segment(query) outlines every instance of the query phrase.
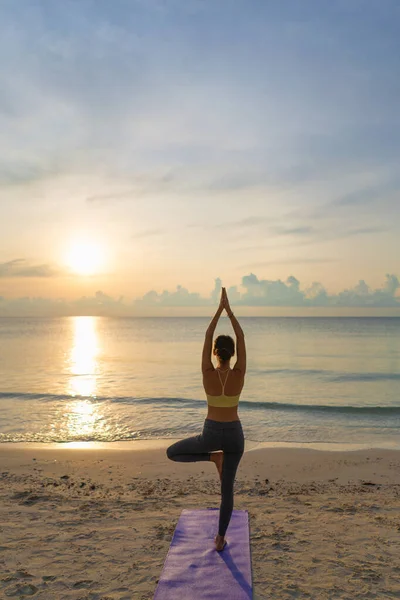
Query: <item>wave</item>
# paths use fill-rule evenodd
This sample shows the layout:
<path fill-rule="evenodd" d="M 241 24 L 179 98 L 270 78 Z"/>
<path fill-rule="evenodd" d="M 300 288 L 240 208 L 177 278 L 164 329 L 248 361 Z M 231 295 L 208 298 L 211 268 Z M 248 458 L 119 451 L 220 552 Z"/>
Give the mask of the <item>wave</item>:
<path fill-rule="evenodd" d="M 172 408 L 174 404 L 178 404 L 198 408 L 204 408 L 205 404 L 205 400 L 176 397 L 131 397 L 127 396 L 117 397 L 95 397 L 62 395 L 31 393 L 0 392 L 0 400 L 5 399 L 10 399 L 18 401 L 22 401 L 35 400 L 44 402 L 65 401 L 86 401 L 94 403 L 101 403 L 106 402 L 110 403 L 134 405 L 140 404 L 155 405 L 163 405 Z M 282 411 L 314 412 L 357 414 L 361 415 L 374 414 L 385 416 L 392 415 L 400 415 L 400 406 L 358 405 L 328 405 L 287 403 L 240 400 L 240 407 L 245 410 Z"/>
<path fill-rule="evenodd" d="M 246 405 L 246 407 L 265 408 L 270 410 L 291 411 L 322 412 L 366 414 L 400 415 L 400 406 L 378 406 L 366 405 L 362 406 L 350 405 L 331 405 L 297 404 L 273 402 L 257 402 L 245 401 L 240 403 Z"/>
<path fill-rule="evenodd" d="M 336 381 L 364 381 L 368 382 L 375 381 L 400 381 L 400 373 L 345 373 L 330 378 L 329 381 L 335 382 Z"/>
<path fill-rule="evenodd" d="M 252 369 L 247 371 L 255 376 L 262 374 L 283 374 L 300 376 L 315 375 L 324 375 L 332 372 L 320 369 L 302 369 L 280 368 L 273 369 Z"/>
<path fill-rule="evenodd" d="M 400 381 L 400 373 L 386 372 L 367 372 L 363 373 L 359 372 L 341 373 L 336 373 L 332 371 L 320 369 L 301 369 L 278 368 L 274 369 L 251 370 L 254 376 L 261 374 L 266 375 L 285 375 L 302 377 L 307 376 L 321 376 L 328 382 L 356 382 L 389 381 Z"/>

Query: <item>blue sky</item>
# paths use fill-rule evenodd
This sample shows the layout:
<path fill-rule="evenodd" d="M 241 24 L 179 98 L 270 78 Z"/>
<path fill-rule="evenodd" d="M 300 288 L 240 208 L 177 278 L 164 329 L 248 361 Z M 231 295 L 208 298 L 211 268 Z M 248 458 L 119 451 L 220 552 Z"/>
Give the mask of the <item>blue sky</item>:
<path fill-rule="evenodd" d="M 177 285 L 209 299 L 217 278 L 246 298 L 249 292 L 243 283 L 252 272 L 260 281 L 276 282 L 294 276 L 306 290 L 319 281 L 333 298 L 364 280 L 372 289 L 385 289 L 385 275 L 400 275 L 400 180 L 399 169 L 400 147 L 400 4 L 393 0 L 245 1 L 160 0 L 35 2 L 2 0 L 0 10 L 0 296 L 11 300 L 23 296 L 74 299 L 100 291 L 113 297 L 144 298 L 149 291 L 173 293 Z M 105 258 L 102 268 L 88 278 L 68 271 L 64 259 L 77 236 L 101 244 Z M 287 302 L 278 296 L 276 304 Z"/>

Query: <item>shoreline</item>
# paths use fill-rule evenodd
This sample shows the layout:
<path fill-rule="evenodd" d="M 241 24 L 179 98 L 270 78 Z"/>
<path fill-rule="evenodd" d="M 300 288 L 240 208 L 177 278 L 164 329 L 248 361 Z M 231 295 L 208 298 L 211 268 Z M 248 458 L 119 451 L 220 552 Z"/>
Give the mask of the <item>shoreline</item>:
<path fill-rule="evenodd" d="M 0 442 L 0 453 L 8 449 L 17 448 L 17 449 L 56 450 L 88 450 L 133 451 L 165 449 L 170 445 L 184 438 L 159 438 L 157 439 L 149 439 L 114 441 L 109 442 L 91 441 L 53 442 L 16 442 L 8 441 Z M 327 442 L 261 442 L 245 439 L 245 453 L 261 449 L 304 449 L 314 450 L 322 452 L 355 452 L 365 450 L 375 451 L 384 450 L 396 451 L 400 452 L 400 443 L 383 443 L 379 445 L 355 443 Z"/>

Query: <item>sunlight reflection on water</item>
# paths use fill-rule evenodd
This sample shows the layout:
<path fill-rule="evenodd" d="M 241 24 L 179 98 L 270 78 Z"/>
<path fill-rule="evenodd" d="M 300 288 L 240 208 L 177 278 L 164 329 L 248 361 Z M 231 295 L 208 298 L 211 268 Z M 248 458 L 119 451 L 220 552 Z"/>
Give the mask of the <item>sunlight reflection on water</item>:
<path fill-rule="evenodd" d="M 67 392 L 72 396 L 89 396 L 94 397 L 96 390 L 96 378 L 98 370 L 98 364 L 97 359 L 99 352 L 96 317 L 88 317 L 74 317 L 71 321 L 73 329 L 73 343 L 68 361 L 71 375 Z"/>
<path fill-rule="evenodd" d="M 68 359 L 70 376 L 67 391 L 72 397 L 79 396 L 84 396 L 88 399 L 79 398 L 70 401 L 64 414 L 65 426 L 71 437 L 81 436 L 86 437 L 94 434 L 102 417 L 99 413 L 99 407 L 89 399 L 95 397 L 98 368 L 98 361 L 99 347 L 97 331 L 97 317 L 82 316 L 71 319 L 73 331 L 73 341 L 70 354 Z"/>

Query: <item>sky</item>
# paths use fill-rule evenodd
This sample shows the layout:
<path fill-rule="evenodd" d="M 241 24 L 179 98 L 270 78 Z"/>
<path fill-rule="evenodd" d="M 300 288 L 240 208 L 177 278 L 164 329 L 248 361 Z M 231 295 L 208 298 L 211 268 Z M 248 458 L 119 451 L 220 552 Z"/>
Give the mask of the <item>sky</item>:
<path fill-rule="evenodd" d="M 288 312 L 310 307 L 386 308 L 400 315 L 400 37 L 400 3 L 396 0 L 173 0 L 18 0 L 0 0 L 0 315 L 43 314 L 148 314 L 163 307 L 211 313 L 223 284 L 233 304 L 256 315 L 263 308 L 282 307 Z"/>

